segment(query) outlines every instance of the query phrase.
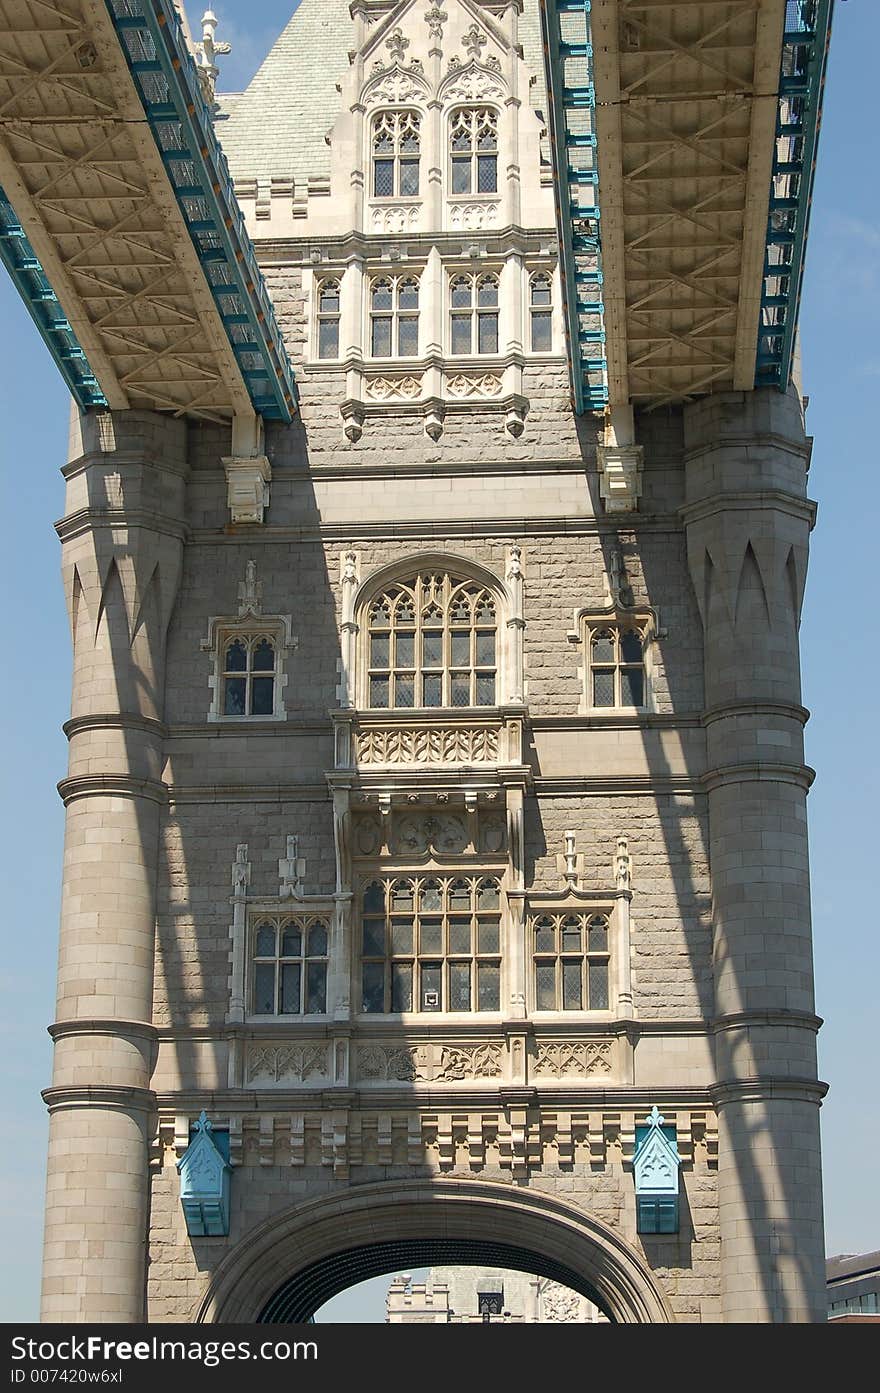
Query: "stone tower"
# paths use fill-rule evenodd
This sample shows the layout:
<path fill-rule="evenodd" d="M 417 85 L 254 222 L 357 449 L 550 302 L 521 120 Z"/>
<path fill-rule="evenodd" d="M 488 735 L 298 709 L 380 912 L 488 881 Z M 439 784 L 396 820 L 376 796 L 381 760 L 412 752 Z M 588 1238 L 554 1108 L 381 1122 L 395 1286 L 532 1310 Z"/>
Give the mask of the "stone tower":
<path fill-rule="evenodd" d="M 521 1269 L 578 1291 L 613 1321 L 807 1321 L 825 1319 L 815 1043 L 798 638 L 812 508 L 805 495 L 810 449 L 796 392 L 724 393 L 639 416 L 618 437 L 571 409 L 537 0 L 304 0 L 245 94 L 220 101 L 217 126 L 296 370 L 301 414 L 242 457 L 225 427 L 140 412 L 90 412 L 73 429 L 61 547 L 74 647 L 67 834 L 49 1161 L 43 1319 L 73 1321 L 300 1320 L 349 1282 L 406 1267 L 464 1263 Z"/>

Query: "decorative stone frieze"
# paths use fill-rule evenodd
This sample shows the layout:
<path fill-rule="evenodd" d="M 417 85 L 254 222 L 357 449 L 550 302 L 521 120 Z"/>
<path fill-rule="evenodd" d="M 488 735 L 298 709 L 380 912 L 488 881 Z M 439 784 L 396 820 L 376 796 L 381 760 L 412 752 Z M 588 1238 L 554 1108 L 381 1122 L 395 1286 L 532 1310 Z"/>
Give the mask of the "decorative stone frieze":
<path fill-rule="evenodd" d="M 267 1080 L 274 1083 L 290 1082 L 288 1083 L 327 1082 L 330 1077 L 329 1047 L 325 1043 L 304 1043 L 290 1044 L 263 1044 L 251 1046 L 247 1056 L 246 1077 L 248 1083 Z"/>
<path fill-rule="evenodd" d="M 448 378 L 446 388 L 449 396 L 456 398 L 485 398 L 497 395 L 502 390 L 502 380 L 498 375 L 491 373 L 476 375 L 467 375 L 459 373 Z"/>
<path fill-rule="evenodd" d="M 382 376 L 366 379 L 364 383 L 365 394 L 370 400 L 383 401 L 395 398 L 406 400 L 412 400 L 418 398 L 421 393 L 421 379 L 413 375 L 407 375 L 400 377 L 390 377 Z"/>
<path fill-rule="evenodd" d="M 450 227 L 455 230 L 478 231 L 496 227 L 498 223 L 501 204 L 499 200 L 489 200 L 484 199 L 468 201 L 450 200 L 448 204 L 448 218 Z"/>
<path fill-rule="evenodd" d="M 359 765 L 449 764 L 454 763 L 476 764 L 497 762 L 499 758 L 500 731 L 498 727 L 444 727 L 433 726 L 424 728 L 376 727 L 357 730 L 355 741 L 355 757 Z"/>
<path fill-rule="evenodd" d="M 613 1073 L 612 1041 L 608 1040 L 589 1040 L 564 1040 L 538 1041 L 532 1071 L 536 1077 L 551 1077 L 555 1078 L 600 1076 L 607 1077 Z"/>

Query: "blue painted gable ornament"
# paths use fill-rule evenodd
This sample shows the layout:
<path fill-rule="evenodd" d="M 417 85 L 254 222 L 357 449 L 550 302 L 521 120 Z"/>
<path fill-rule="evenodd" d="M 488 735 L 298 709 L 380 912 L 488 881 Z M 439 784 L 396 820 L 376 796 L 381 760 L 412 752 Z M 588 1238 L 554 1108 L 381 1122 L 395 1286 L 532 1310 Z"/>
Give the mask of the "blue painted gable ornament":
<path fill-rule="evenodd" d="M 198 1237 L 215 1236 L 227 1236 L 229 1231 L 231 1167 L 216 1143 L 211 1122 L 203 1108 L 194 1127 L 189 1146 L 177 1164 L 180 1180 L 181 1201 L 189 1235 Z"/>
<path fill-rule="evenodd" d="M 679 1173 L 681 1161 L 677 1150 L 675 1126 L 668 1126 L 655 1104 L 644 1124 L 636 1126 L 636 1147 L 634 1157 L 634 1164 L 638 1233 L 677 1233 L 679 1228 Z"/>

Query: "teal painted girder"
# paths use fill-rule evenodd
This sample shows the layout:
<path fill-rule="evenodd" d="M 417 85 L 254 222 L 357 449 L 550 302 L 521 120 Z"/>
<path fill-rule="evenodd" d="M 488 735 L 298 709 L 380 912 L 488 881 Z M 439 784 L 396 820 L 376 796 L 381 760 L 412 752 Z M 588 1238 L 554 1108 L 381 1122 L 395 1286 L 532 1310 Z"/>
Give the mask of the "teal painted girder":
<path fill-rule="evenodd" d="M 39 260 L 36 255 L 5 193 L 0 187 L 0 256 L 64 379 L 71 393 L 81 408 L 107 406 L 107 401 Z"/>
<path fill-rule="evenodd" d="M 195 64 L 185 40 L 177 11 L 171 0 L 106 0 L 107 7 L 191 240 L 202 267 L 255 411 L 268 419 L 291 421 L 296 405 L 296 387 L 293 372 L 267 290 L 235 194 L 227 163 L 216 137 Z"/>
<path fill-rule="evenodd" d="M 560 235 L 561 267 L 575 411 L 603 411 L 608 401 L 598 187 L 590 16 L 591 0 L 542 0 L 541 9 L 545 66 L 548 78 L 551 138 L 554 165 L 557 223 Z M 589 192 L 582 200 L 582 190 Z"/>
<path fill-rule="evenodd" d="M 762 291 L 755 385 L 786 389 L 790 380 L 799 312 L 833 7 L 833 0 L 786 0 L 785 29 L 780 69 L 779 99 Z"/>

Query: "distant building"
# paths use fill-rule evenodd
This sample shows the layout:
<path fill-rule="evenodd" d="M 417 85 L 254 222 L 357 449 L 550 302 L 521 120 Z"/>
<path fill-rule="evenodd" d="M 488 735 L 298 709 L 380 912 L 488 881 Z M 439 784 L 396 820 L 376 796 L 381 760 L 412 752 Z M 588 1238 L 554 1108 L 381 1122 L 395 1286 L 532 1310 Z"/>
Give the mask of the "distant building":
<path fill-rule="evenodd" d="M 392 1280 L 386 1300 L 386 1322 L 391 1323 L 476 1323 L 497 1321 L 504 1323 L 605 1323 L 607 1318 L 584 1296 L 549 1279 L 514 1271 L 475 1267 L 435 1267 L 430 1270 L 424 1282 L 414 1282 L 409 1274 L 402 1274 Z"/>
<path fill-rule="evenodd" d="M 826 1267 L 828 1294 L 828 1321 L 844 1321 L 848 1322 L 865 1321 L 880 1322 L 880 1250 L 861 1255 L 841 1254 L 827 1260 Z"/>

